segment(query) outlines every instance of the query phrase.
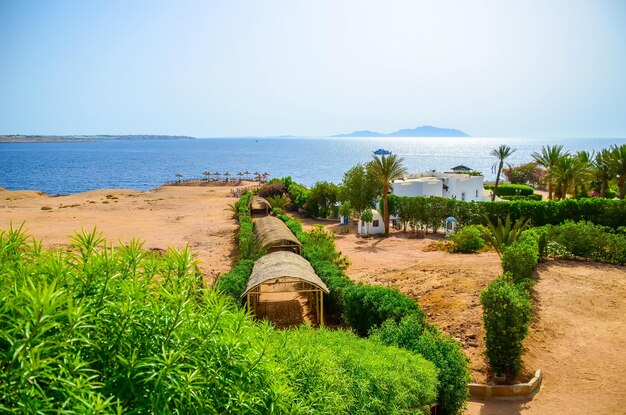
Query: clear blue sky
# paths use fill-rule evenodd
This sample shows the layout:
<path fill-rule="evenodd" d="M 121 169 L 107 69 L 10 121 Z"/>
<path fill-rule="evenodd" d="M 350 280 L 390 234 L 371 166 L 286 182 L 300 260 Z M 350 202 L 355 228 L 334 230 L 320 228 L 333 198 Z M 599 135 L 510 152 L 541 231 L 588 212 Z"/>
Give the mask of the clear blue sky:
<path fill-rule="evenodd" d="M 330 135 L 364 128 L 386 132 L 425 124 L 460 129 L 476 136 L 626 137 L 626 1 L 571 0 L 511 1 L 294 1 L 62 1 L 0 0 L 0 134 L 180 134 L 198 136 Z"/>

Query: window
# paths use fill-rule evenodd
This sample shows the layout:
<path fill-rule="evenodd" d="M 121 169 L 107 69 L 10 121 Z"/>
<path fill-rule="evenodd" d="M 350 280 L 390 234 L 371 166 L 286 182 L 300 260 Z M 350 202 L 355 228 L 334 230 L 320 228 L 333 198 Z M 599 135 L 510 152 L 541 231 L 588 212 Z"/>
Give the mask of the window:
<path fill-rule="evenodd" d="M 378 227 L 379 225 L 379 220 L 373 220 L 373 225 L 374 227 Z"/>
<path fill-rule="evenodd" d="M 464 200 L 466 199 L 465 192 L 462 192 L 461 196 L 461 200 L 465 201 Z"/>
<path fill-rule="evenodd" d="M 479 192 L 480 191 L 476 190 L 476 198 L 480 197 L 479 196 L 478 194 Z"/>

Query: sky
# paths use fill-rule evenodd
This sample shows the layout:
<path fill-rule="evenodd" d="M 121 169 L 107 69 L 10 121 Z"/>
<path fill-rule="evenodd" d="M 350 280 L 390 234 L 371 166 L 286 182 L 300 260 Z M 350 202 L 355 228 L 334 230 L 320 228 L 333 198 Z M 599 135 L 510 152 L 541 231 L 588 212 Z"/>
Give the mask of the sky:
<path fill-rule="evenodd" d="M 323 136 L 365 129 L 387 132 L 424 125 L 460 129 L 474 136 L 543 137 L 626 137 L 626 0 L 460 1 L 345 1 L 331 0 L 237 1 L 139 1 L 97 0 L 57 1 L 0 0 L 0 134 L 164 134 L 208 137 L 295 135 Z"/>

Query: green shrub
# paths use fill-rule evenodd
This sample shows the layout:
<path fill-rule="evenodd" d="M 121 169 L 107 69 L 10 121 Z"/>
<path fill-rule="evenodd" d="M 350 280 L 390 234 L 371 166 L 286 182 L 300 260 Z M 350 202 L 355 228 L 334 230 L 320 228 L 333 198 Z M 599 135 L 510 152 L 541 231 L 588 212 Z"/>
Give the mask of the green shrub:
<path fill-rule="evenodd" d="M 527 235 L 532 236 L 537 243 L 538 249 L 538 260 L 542 261 L 546 259 L 548 255 L 547 247 L 548 241 L 548 236 L 550 232 L 550 227 L 551 226 L 547 225 L 543 227 L 536 227 L 528 229 L 522 232 L 522 236 Z"/>
<path fill-rule="evenodd" d="M 347 331 L 320 329 L 315 330 L 305 327 L 276 332 L 272 344 L 273 360 L 280 362 L 283 367 L 288 368 L 285 372 L 287 381 L 302 398 L 301 413 L 356 414 L 400 414 L 413 413 L 434 403 L 437 397 L 437 372 L 434 365 L 420 356 L 410 352 L 360 338 Z"/>
<path fill-rule="evenodd" d="M 412 314 L 404 317 L 401 321 L 387 320 L 379 328 L 372 330 L 371 338 L 384 344 L 396 346 L 410 350 L 424 357 L 435 364 L 437 368 L 439 384 L 437 400 L 445 414 L 460 414 L 464 410 L 469 392 L 468 383 L 472 377 L 469 368 L 469 362 L 460 344 L 449 336 L 444 336 L 433 327 L 427 325 L 421 315 Z"/>
<path fill-rule="evenodd" d="M 591 259 L 596 261 L 622 265 L 626 264 L 626 236 L 620 232 L 615 233 L 612 229 L 589 222 L 573 222 L 569 221 L 560 225 L 549 228 L 550 251 L 551 255 L 557 257 L 566 258 L 579 257 Z"/>
<path fill-rule="evenodd" d="M 237 303 L 241 303 L 241 296 L 245 290 L 254 265 L 255 260 L 242 259 L 228 272 L 219 276 L 216 282 L 216 288 L 219 292 L 232 298 Z"/>
<path fill-rule="evenodd" d="M 531 317 L 532 304 L 528 294 L 522 289 L 516 286 L 510 277 L 505 274 L 492 282 L 481 293 L 481 302 L 483 309 L 483 320 L 485 329 L 486 347 L 486 355 L 494 374 L 505 374 L 508 381 L 512 381 L 519 370 L 521 365 L 521 358 L 523 347 L 522 343 L 527 333 Z"/>
<path fill-rule="evenodd" d="M 450 235 L 450 239 L 453 243 L 452 252 L 470 253 L 475 252 L 486 246 L 482 238 L 481 233 L 475 226 L 465 226 L 456 233 Z"/>
<path fill-rule="evenodd" d="M 366 335 L 371 328 L 378 326 L 388 319 L 392 319 L 398 321 L 403 317 L 410 314 L 415 314 L 424 315 L 416 302 L 398 291 L 397 289 L 388 287 L 357 284 L 344 291 L 344 302 L 343 306 L 345 319 L 360 335 Z"/>
<path fill-rule="evenodd" d="M 511 275 L 515 284 L 532 277 L 534 270 L 537 265 L 539 256 L 539 247 L 534 235 L 527 233 L 522 233 L 518 241 L 504 248 L 501 259 L 503 272 Z"/>
<path fill-rule="evenodd" d="M 534 194 L 534 188 L 530 186 L 521 184 L 499 184 L 497 191 L 497 196 L 528 196 Z M 488 184 L 483 187 L 488 190 L 492 190 L 496 186 L 491 184 Z"/>

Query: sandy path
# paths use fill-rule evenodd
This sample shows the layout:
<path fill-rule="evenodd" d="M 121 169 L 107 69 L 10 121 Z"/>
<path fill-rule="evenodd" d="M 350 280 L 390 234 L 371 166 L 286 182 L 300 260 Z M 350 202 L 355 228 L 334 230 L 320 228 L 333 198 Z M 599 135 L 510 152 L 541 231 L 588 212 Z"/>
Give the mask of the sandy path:
<path fill-rule="evenodd" d="M 184 248 L 187 244 L 197 253 L 204 275 L 210 280 L 218 274 L 229 270 L 234 253 L 232 241 L 236 225 L 227 206 L 237 200 L 229 195 L 231 187 L 222 186 L 200 187 L 180 187 L 167 186 L 144 192 L 130 190 L 99 190 L 64 196 L 54 197 L 31 191 L 0 191 L 0 228 L 6 229 L 11 220 L 15 225 L 25 221 L 28 232 L 37 239 L 44 239 L 45 247 L 56 248 L 67 245 L 69 235 L 82 228 L 91 230 L 95 226 L 109 240 L 115 242 L 119 240 L 127 242 L 136 236 L 145 241 L 145 248 L 155 248 L 164 249 L 168 247 Z"/>

